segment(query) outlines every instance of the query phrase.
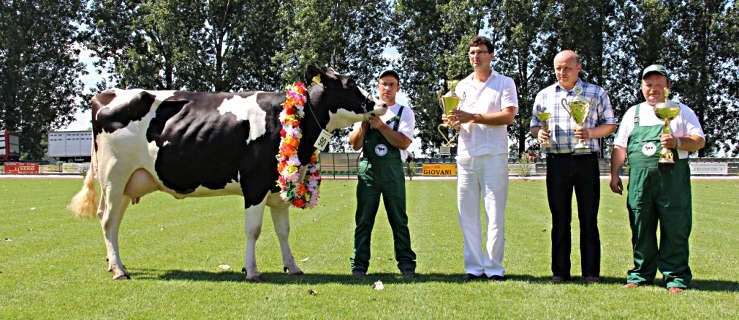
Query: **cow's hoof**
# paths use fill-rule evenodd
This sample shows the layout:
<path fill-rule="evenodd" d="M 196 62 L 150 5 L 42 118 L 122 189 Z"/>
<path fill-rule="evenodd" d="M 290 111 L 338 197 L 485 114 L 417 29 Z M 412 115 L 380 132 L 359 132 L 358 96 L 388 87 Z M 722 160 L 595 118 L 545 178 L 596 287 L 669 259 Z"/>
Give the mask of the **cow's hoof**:
<path fill-rule="evenodd" d="M 113 276 L 113 280 L 129 280 L 131 279 L 130 275 L 126 274 L 120 274 L 122 275 L 117 275 Z"/>
<path fill-rule="evenodd" d="M 304 273 L 304 272 L 296 267 L 297 271 L 291 272 L 289 267 L 285 266 L 283 268 L 283 272 L 287 273 L 290 275 L 303 275 Z"/>

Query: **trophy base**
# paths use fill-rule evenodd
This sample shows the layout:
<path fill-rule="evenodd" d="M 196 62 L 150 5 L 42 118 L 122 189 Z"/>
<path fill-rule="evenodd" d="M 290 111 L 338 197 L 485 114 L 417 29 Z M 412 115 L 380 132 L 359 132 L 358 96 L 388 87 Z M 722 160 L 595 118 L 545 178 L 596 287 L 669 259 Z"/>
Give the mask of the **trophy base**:
<path fill-rule="evenodd" d="M 660 156 L 658 162 L 658 167 L 663 168 L 671 168 L 675 166 L 674 158 L 673 154 L 670 149 L 664 148 L 660 151 Z"/>
<path fill-rule="evenodd" d="M 444 156 L 450 156 L 451 154 L 451 146 L 443 146 L 443 145 L 439 147 L 439 155 Z"/>
<path fill-rule="evenodd" d="M 659 168 L 670 169 L 674 167 L 675 165 L 675 163 L 673 162 L 669 162 L 665 161 L 665 162 L 660 161 L 659 163 L 658 161 L 658 166 Z"/>

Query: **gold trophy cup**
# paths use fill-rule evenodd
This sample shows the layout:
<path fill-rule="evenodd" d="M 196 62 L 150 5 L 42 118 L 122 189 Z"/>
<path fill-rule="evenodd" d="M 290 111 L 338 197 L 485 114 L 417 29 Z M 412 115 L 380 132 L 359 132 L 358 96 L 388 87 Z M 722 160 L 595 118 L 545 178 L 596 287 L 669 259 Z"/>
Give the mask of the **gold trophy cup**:
<path fill-rule="evenodd" d="M 575 96 L 569 99 L 564 98 L 560 101 L 563 107 L 579 127 L 583 127 L 585 120 L 588 116 L 590 109 L 590 104 L 589 100 L 581 95 L 582 91 L 582 87 L 580 85 L 576 85 L 573 89 Z M 574 147 L 574 154 L 590 153 L 591 151 L 588 143 L 585 143 L 585 139 L 580 139 Z"/>
<path fill-rule="evenodd" d="M 655 113 L 659 118 L 664 120 L 663 130 L 662 134 L 671 134 L 670 121 L 679 115 L 680 111 L 680 107 L 678 103 L 669 99 L 670 92 L 668 88 L 664 88 L 665 102 L 655 104 Z M 658 164 L 661 167 L 670 167 L 674 166 L 674 160 L 672 151 L 668 148 L 662 148 L 659 159 Z"/>
<path fill-rule="evenodd" d="M 439 96 L 440 106 L 445 115 L 449 116 L 452 110 L 455 110 L 458 106 L 461 98 L 457 96 L 454 90 L 460 80 L 446 80 L 446 83 L 449 90 L 446 94 Z M 451 155 L 451 147 L 454 146 L 453 140 L 458 136 L 458 132 L 454 134 L 450 139 L 442 129 L 442 127 L 448 127 L 448 125 L 444 123 L 437 126 L 437 130 L 441 135 L 444 141 L 439 149 L 439 155 Z"/>
<path fill-rule="evenodd" d="M 541 111 L 536 113 L 536 117 L 542 122 L 542 126 L 541 130 L 549 131 L 548 130 L 548 121 L 551 115 L 551 113 L 543 111 Z M 548 139 L 540 143 L 541 147 L 551 147 L 551 143 Z"/>

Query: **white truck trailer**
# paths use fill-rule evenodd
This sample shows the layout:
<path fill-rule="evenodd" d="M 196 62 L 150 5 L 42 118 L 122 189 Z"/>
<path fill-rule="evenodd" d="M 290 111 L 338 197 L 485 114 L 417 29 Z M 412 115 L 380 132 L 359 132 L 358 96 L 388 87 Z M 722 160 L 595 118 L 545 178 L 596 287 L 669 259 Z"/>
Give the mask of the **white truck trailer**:
<path fill-rule="evenodd" d="M 91 155 L 91 148 L 93 136 L 92 131 L 51 131 L 48 135 L 48 153 L 49 157 L 62 161 L 71 162 L 89 162 Z"/>

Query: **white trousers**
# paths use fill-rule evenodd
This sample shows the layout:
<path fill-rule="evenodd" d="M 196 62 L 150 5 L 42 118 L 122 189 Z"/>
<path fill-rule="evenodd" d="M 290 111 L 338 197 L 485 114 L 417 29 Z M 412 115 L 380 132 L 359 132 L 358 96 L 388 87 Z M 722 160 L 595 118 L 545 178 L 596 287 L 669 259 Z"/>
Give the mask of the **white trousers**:
<path fill-rule="evenodd" d="M 504 276 L 504 270 L 502 263 L 504 251 L 504 223 L 505 218 L 504 213 L 509 185 L 507 158 L 507 154 L 500 154 L 496 155 L 485 155 L 476 157 L 457 159 L 457 172 L 458 180 L 457 189 L 458 217 L 464 240 L 464 256 L 465 272 L 469 274 L 480 275 L 484 274 L 488 277 L 495 275 Z M 482 227 L 480 211 L 481 195 L 483 199 L 486 219 L 486 233 L 485 252 L 482 251 Z"/>

